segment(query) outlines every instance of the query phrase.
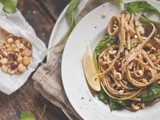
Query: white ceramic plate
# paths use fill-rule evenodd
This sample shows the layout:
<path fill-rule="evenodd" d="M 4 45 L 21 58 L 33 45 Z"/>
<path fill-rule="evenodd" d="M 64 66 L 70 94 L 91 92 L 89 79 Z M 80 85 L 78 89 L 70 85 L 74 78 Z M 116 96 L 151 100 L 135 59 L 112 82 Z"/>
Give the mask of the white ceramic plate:
<path fill-rule="evenodd" d="M 56 23 L 52 31 L 49 42 L 48 47 L 49 48 L 50 48 L 55 44 L 60 41 L 60 40 L 68 30 L 69 28 L 69 23 L 68 18 L 66 14 L 67 8 L 68 7 L 67 5 L 65 9 L 64 9 L 56 22 Z M 78 6 L 76 13 L 76 17 L 78 16 L 81 11 L 82 11 L 86 4 L 87 4 L 88 0 L 81 0 L 80 4 Z M 48 51 L 47 58 L 49 61 L 49 58 L 51 54 L 52 50 L 50 50 L 51 51 Z"/>
<path fill-rule="evenodd" d="M 93 51 L 99 40 L 103 38 L 105 34 L 107 25 L 110 19 L 113 15 L 118 15 L 123 9 L 122 5 L 110 3 L 105 3 L 107 4 L 102 5 L 91 12 L 81 20 L 81 21 L 76 27 L 69 38 L 69 39 L 65 48 L 62 61 L 62 74 L 63 84 L 68 98 L 70 102 L 79 115 L 85 120 L 140 120 L 159 120 L 160 118 L 160 103 L 158 103 L 152 107 L 148 107 L 142 110 L 140 110 L 136 112 L 131 112 L 126 110 L 118 111 L 112 111 L 111 113 L 109 106 L 105 105 L 92 95 L 88 87 L 84 74 L 82 64 L 82 58 L 87 45 L 90 44 Z M 151 4 L 160 10 L 160 3 L 153 1 L 147 1 Z M 106 18 L 101 18 L 101 13 L 104 12 L 108 15 L 107 16 Z M 125 2 L 128 2 L 132 0 L 130 0 L 125 0 Z"/>

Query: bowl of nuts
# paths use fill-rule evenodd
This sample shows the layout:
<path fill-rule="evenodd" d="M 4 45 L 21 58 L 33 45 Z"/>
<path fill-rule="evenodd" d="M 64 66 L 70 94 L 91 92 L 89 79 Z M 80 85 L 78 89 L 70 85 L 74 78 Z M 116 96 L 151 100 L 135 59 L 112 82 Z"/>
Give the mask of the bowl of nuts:
<path fill-rule="evenodd" d="M 0 49 L 0 67 L 2 70 L 4 72 L 11 75 L 15 74 L 19 74 L 23 73 L 27 70 L 27 66 L 30 64 L 31 58 L 31 54 L 32 46 L 30 42 L 26 39 L 21 37 L 19 37 L 7 32 L 1 28 L 0 32 L 1 32 L 2 36 L 1 34 Z"/>

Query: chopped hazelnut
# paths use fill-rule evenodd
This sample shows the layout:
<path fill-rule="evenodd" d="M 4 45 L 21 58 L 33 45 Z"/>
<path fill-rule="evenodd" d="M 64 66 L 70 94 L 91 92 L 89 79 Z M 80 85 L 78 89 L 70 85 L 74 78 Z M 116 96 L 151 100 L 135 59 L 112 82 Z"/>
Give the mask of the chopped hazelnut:
<path fill-rule="evenodd" d="M 7 73 L 8 69 L 6 65 L 2 65 L 2 71 L 6 73 Z"/>
<path fill-rule="evenodd" d="M 11 44 L 14 42 L 13 38 L 8 38 L 7 41 L 10 45 Z"/>
<path fill-rule="evenodd" d="M 25 66 L 21 63 L 18 65 L 18 69 L 17 70 L 21 73 L 22 73 L 26 70 L 26 66 Z"/>
<path fill-rule="evenodd" d="M 2 65 L 4 65 L 8 63 L 8 59 L 6 58 L 2 58 L 0 61 Z"/>
<path fill-rule="evenodd" d="M 24 56 L 23 60 L 23 64 L 26 65 L 28 65 L 30 62 L 30 57 Z"/>
<path fill-rule="evenodd" d="M 132 102 L 131 106 L 133 110 L 137 111 L 138 110 L 141 108 L 137 105 L 139 104 L 137 104 L 133 102 Z"/>
<path fill-rule="evenodd" d="M 22 56 L 30 56 L 31 55 L 31 51 L 29 49 L 25 49 L 22 53 Z"/>
<path fill-rule="evenodd" d="M 23 58 L 20 54 L 17 59 L 17 63 L 22 63 Z"/>

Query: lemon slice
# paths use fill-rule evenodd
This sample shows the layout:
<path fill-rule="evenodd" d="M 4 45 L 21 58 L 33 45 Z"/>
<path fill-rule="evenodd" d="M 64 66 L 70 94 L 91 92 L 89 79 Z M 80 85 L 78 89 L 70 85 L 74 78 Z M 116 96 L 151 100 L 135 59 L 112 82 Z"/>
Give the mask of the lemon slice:
<path fill-rule="evenodd" d="M 88 83 L 91 88 L 96 91 L 100 91 L 101 87 L 100 84 L 100 80 L 98 76 L 96 75 L 98 74 L 95 66 L 94 61 L 91 50 L 90 46 L 87 46 L 83 59 L 83 66 L 85 75 Z"/>

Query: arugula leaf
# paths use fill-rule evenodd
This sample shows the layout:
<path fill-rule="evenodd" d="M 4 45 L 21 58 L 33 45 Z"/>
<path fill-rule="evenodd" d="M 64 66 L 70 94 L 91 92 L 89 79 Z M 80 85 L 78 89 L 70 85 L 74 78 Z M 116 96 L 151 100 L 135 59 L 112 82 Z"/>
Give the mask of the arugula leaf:
<path fill-rule="evenodd" d="M 23 120 L 36 120 L 34 115 L 30 112 L 22 112 L 20 116 L 20 119 Z"/>
<path fill-rule="evenodd" d="M 148 12 L 148 11 L 152 12 L 156 12 L 156 13 L 160 14 L 160 13 L 157 9 L 147 2 L 145 1 L 132 1 L 134 2 L 129 2 L 124 4 L 124 8 L 126 12 L 132 13 L 136 13 L 140 11 L 144 12 Z"/>
<path fill-rule="evenodd" d="M 98 99 L 104 103 L 105 104 L 109 103 L 108 102 L 107 100 L 109 99 L 107 95 L 106 95 L 104 91 L 100 90 L 102 91 L 98 92 Z"/>
<path fill-rule="evenodd" d="M 124 108 L 131 110 L 132 109 L 128 106 L 131 106 L 131 100 L 121 100 L 111 99 L 110 102 L 110 109 L 113 110 L 122 110 Z"/>
<path fill-rule="evenodd" d="M 117 38 L 116 37 L 106 36 L 101 40 L 100 41 L 96 47 L 94 51 L 94 54 L 93 54 L 95 65 L 98 71 L 97 61 L 97 58 L 106 48 L 110 46 L 110 45 L 109 41 L 113 40 L 115 43 L 117 40 Z"/>
<path fill-rule="evenodd" d="M 95 49 L 95 52 L 99 53 L 99 54 L 103 52 L 101 51 L 105 51 L 103 50 L 110 46 L 109 40 L 110 41 L 111 40 L 116 41 L 116 37 L 106 36 L 98 43 L 98 44 Z"/>
<path fill-rule="evenodd" d="M 17 6 L 18 0 L 0 0 L 0 1 L 3 5 L 3 10 L 8 13 L 15 13 L 16 12 L 16 8 Z"/>
<path fill-rule="evenodd" d="M 154 23 L 156 25 L 160 25 L 160 22 L 155 21 L 148 18 L 147 19 L 147 15 L 146 17 L 143 13 L 140 18 L 146 21 L 148 21 Z"/>
<path fill-rule="evenodd" d="M 80 0 L 71 0 L 71 2 L 70 2 L 68 7 L 67 10 L 67 14 L 69 18 L 70 22 L 70 27 L 68 31 L 66 33 L 60 40 L 59 42 L 50 48 L 46 51 L 44 52 L 46 52 L 51 49 L 59 45 L 65 41 L 65 39 L 66 41 L 75 27 L 77 23 L 76 20 L 75 16 L 75 12 L 80 2 Z M 63 52 L 63 49 L 62 50 Z"/>
<path fill-rule="evenodd" d="M 160 84 L 157 82 L 156 82 L 151 85 L 152 86 L 147 87 L 147 89 L 145 93 L 140 96 L 140 97 L 142 101 L 142 102 L 146 102 L 152 100 L 157 97 L 160 96 Z"/>

